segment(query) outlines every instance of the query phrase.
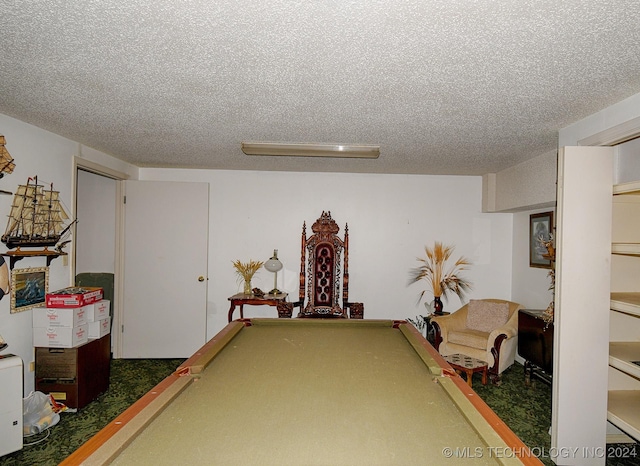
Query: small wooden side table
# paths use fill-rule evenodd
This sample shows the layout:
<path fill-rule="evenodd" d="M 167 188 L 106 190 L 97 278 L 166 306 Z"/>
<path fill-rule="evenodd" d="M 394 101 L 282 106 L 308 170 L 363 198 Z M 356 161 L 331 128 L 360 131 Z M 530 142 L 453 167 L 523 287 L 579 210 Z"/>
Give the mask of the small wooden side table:
<path fill-rule="evenodd" d="M 458 374 L 465 371 L 467 383 L 471 388 L 472 384 L 472 378 L 474 372 L 482 372 L 482 384 L 487 385 L 488 367 L 487 362 L 465 355 L 456 353 L 448 356 L 444 356 L 444 358 Z"/>
<path fill-rule="evenodd" d="M 270 294 L 266 294 L 261 297 L 252 294 L 250 295 L 242 293 L 237 294 L 228 298 L 231 303 L 228 315 L 228 322 L 233 321 L 233 314 L 236 306 L 240 306 L 240 318 L 244 318 L 243 309 L 243 305 L 268 305 L 277 307 L 278 302 L 282 302 L 285 301 L 288 295 L 287 293 L 279 293 L 274 295 Z M 280 315 L 277 317 L 286 317 L 291 318 L 291 314 L 287 315 Z"/>

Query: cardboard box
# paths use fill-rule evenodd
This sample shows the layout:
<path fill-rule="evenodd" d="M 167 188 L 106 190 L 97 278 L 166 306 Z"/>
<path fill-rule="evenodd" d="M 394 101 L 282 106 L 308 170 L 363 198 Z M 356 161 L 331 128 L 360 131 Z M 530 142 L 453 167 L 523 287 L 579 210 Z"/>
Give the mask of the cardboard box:
<path fill-rule="evenodd" d="M 89 338 L 93 339 L 102 337 L 110 333 L 111 321 L 110 317 L 106 317 L 108 318 L 88 323 L 88 328 Z"/>
<path fill-rule="evenodd" d="M 72 348 L 80 345 L 88 341 L 88 324 L 84 324 L 77 327 L 37 327 L 33 329 L 33 345 L 36 347 L 45 347 Z"/>
<path fill-rule="evenodd" d="M 87 310 L 84 306 L 80 308 L 34 308 L 32 316 L 33 327 L 78 327 L 88 322 L 87 319 L 88 315 Z"/>
<path fill-rule="evenodd" d="M 103 299 L 103 289 L 99 287 L 69 287 L 46 294 L 46 307 L 57 308 L 67 308 L 82 307 Z"/>
<path fill-rule="evenodd" d="M 87 322 L 95 322 L 110 317 L 110 300 L 101 300 L 83 307 L 83 309 L 86 309 L 86 314 Z"/>

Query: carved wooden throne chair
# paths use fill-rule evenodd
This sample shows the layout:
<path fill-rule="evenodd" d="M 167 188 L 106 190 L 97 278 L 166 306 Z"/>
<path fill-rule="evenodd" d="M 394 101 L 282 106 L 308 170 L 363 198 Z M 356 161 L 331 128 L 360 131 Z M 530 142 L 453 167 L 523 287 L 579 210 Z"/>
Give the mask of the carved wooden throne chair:
<path fill-rule="evenodd" d="M 349 275 L 348 268 L 348 225 L 345 225 L 344 241 L 338 237 L 339 227 L 331 217 L 330 212 L 324 212 L 312 225 L 312 235 L 306 238 L 306 223 L 303 223 L 302 236 L 299 302 L 294 304 L 301 309 L 297 317 L 330 317 L 362 319 L 364 311 L 364 303 L 353 303 L 348 300 Z M 305 294 L 308 298 L 305 305 Z"/>

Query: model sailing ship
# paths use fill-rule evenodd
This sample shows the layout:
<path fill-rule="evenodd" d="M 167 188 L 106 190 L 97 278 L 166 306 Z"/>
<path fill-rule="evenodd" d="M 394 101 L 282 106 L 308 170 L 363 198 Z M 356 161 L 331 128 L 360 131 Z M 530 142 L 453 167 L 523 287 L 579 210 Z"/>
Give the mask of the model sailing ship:
<path fill-rule="evenodd" d="M 63 208 L 59 199 L 59 192 L 53 190 L 53 184 L 46 190 L 43 185 L 38 184 L 37 177 L 27 179 L 26 185 L 19 185 L 13 199 L 6 230 L 0 239 L 9 248 L 32 247 L 46 247 L 56 245 L 65 235 L 69 230 L 73 222 L 68 222 L 69 217 Z"/>

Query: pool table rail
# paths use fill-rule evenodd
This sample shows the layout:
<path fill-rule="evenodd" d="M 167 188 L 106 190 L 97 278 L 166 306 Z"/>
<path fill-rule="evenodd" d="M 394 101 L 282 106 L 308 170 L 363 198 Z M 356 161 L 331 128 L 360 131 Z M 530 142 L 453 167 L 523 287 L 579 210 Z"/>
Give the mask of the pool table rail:
<path fill-rule="evenodd" d="M 474 416 L 479 415 L 494 429 L 488 436 L 497 435 L 523 464 L 530 465 L 539 465 L 543 464 L 512 430 L 506 424 L 477 394 L 456 372 L 412 324 L 406 323 L 399 327 L 411 345 L 433 374 L 440 377 L 435 380 L 442 385 L 446 392 L 460 409 L 461 413 L 474 425 L 479 425 L 479 420 Z M 481 429 L 476 430 L 489 445 L 493 445 L 492 438 L 486 438 L 487 434 Z M 465 404 L 473 406 L 474 410 L 464 409 Z"/>

